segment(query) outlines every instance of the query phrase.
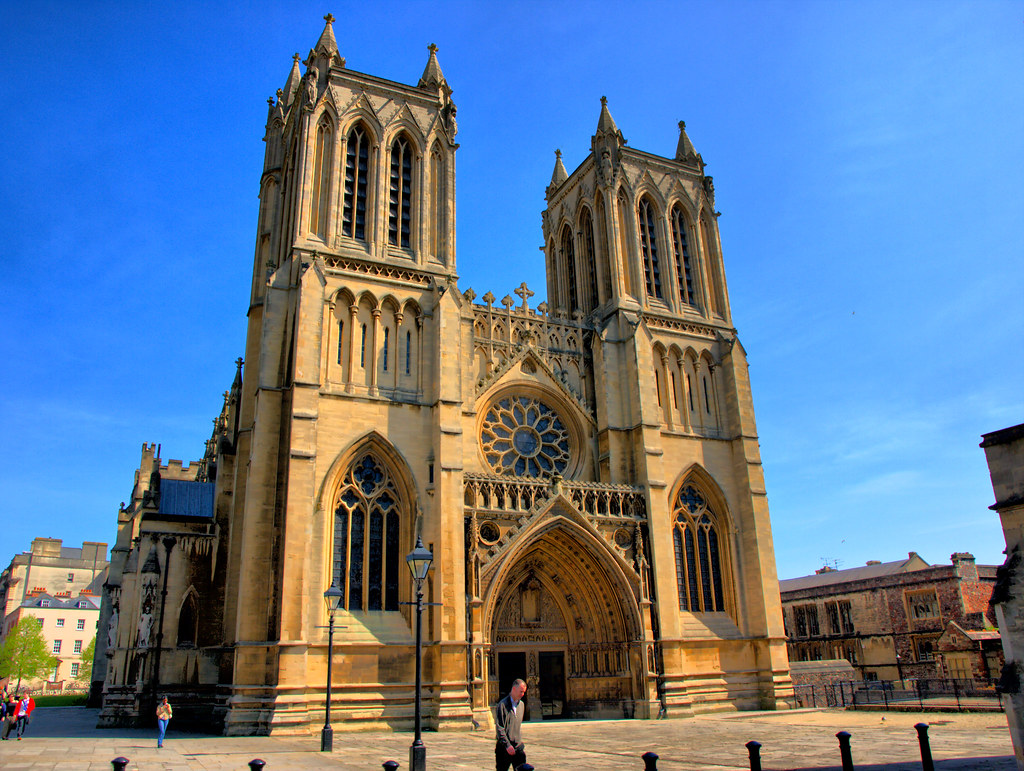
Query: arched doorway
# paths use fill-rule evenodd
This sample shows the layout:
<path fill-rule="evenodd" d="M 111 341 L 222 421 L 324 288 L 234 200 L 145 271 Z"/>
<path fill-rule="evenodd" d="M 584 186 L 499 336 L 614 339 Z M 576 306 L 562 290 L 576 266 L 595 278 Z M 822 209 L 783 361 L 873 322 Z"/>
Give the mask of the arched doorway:
<path fill-rule="evenodd" d="M 489 695 L 491 704 L 506 692 L 515 678 L 528 681 L 527 714 L 529 720 L 567 718 L 633 718 L 637 694 L 643 694 L 644 659 L 636 577 L 599 536 L 580 521 L 580 516 L 561 505 L 541 516 L 534 526 L 521 533 L 499 566 L 495 566 L 486 594 L 484 627 L 490 644 Z"/>

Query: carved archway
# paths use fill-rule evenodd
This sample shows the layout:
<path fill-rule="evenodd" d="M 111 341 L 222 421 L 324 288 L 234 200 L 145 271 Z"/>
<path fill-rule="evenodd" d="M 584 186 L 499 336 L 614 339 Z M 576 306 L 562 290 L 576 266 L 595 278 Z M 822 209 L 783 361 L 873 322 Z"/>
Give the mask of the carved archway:
<path fill-rule="evenodd" d="M 527 697 L 530 720 L 545 717 L 632 717 L 637 694 L 644 693 L 643 627 L 639 605 L 639 580 L 628 563 L 623 562 L 589 523 L 562 498 L 558 499 L 515 539 L 496 564 L 492 564 L 483 599 L 484 630 L 489 644 L 488 700 L 492 703 L 499 698 L 501 689 L 515 677 L 524 677 L 530 686 Z"/>

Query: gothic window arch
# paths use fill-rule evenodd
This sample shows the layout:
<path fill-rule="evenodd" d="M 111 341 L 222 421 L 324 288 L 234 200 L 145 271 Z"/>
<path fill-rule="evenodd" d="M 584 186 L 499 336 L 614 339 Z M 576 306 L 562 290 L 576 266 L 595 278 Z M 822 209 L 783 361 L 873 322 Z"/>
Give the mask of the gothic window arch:
<path fill-rule="evenodd" d="M 349 610 L 398 611 L 401 530 L 403 515 L 401 499 L 394 475 L 384 461 L 373 450 L 358 454 L 345 473 L 334 502 L 334 527 L 332 583 L 340 588 L 343 594 L 343 607 Z"/>
<path fill-rule="evenodd" d="M 331 155 L 333 144 L 333 125 L 328 115 L 323 115 L 317 125 L 314 147 L 310 209 L 309 231 L 322 239 L 327 239 L 328 199 L 330 185 Z"/>
<path fill-rule="evenodd" d="M 413 163 L 413 148 L 407 137 L 403 134 L 397 137 L 391 145 L 390 160 L 388 230 L 388 241 L 390 245 L 406 249 L 411 248 L 411 227 Z"/>
<path fill-rule="evenodd" d="M 584 311 L 589 312 L 594 310 L 599 303 L 597 281 L 597 267 L 593 221 L 589 208 L 584 208 L 580 217 L 580 231 L 582 252 L 583 272 L 585 284 L 585 293 L 586 301 Z"/>
<path fill-rule="evenodd" d="M 630 267 L 633 251 L 631 247 L 632 240 L 630 230 L 631 217 L 629 215 L 631 208 L 624 190 L 620 190 L 617 200 L 618 229 L 620 258 L 625 292 L 631 296 L 638 297 L 638 292 L 635 286 L 633 272 Z"/>
<path fill-rule="evenodd" d="M 677 493 L 673 505 L 673 534 L 679 607 L 680 611 L 701 612 L 725 611 L 723 575 L 724 530 L 720 516 L 713 510 L 706 494 L 692 482 L 685 482 Z"/>
<path fill-rule="evenodd" d="M 688 232 L 687 223 L 681 204 L 677 203 L 671 210 L 671 223 L 676 273 L 680 304 L 693 306 L 699 308 L 687 236 Z"/>
<path fill-rule="evenodd" d="M 724 286 L 713 230 L 706 214 L 702 211 L 700 218 L 701 239 L 703 243 L 705 261 L 708 271 L 709 295 L 711 311 L 721 316 L 725 314 Z"/>
<path fill-rule="evenodd" d="M 346 140 L 345 178 L 342 220 L 342 231 L 343 235 L 360 240 L 366 240 L 367 198 L 369 186 L 369 162 L 371 141 L 368 133 L 362 125 L 358 124 L 349 131 Z"/>
<path fill-rule="evenodd" d="M 195 647 L 198 639 L 198 622 L 199 614 L 195 591 L 190 588 L 186 595 L 179 611 L 176 643 L 177 647 Z"/>
<path fill-rule="evenodd" d="M 638 210 L 638 222 L 647 293 L 648 298 L 663 299 L 657 237 L 657 211 L 651 199 L 646 196 L 640 199 Z"/>
<path fill-rule="evenodd" d="M 577 284 L 576 264 L 572 230 L 568 225 L 564 225 L 561 232 L 560 245 L 562 256 L 562 265 L 564 273 L 568 310 L 570 314 L 579 310 L 579 296 Z"/>

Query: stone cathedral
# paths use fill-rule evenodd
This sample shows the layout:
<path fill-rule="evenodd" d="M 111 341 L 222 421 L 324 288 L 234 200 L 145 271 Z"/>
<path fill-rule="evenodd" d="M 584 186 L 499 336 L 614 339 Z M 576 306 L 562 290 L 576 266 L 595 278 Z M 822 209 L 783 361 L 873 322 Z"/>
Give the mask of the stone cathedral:
<path fill-rule="evenodd" d="M 404 561 L 419 535 L 435 557 L 424 592 L 424 725 L 444 729 L 491 723 L 491 707 L 519 676 L 529 682 L 527 719 L 685 716 L 701 711 L 788 707 L 793 702 L 769 518 L 745 354 L 732 324 L 711 179 L 680 122 L 676 155 L 667 158 L 629 147 L 603 98 L 589 156 L 570 174 L 557 156 L 543 214 L 547 294 L 539 303 L 524 283 L 501 299 L 456 285 L 456 107 L 433 45 L 418 83 L 404 85 L 347 68 L 330 18 L 304 63 L 296 55 L 286 82 L 269 106 L 245 350 L 201 460 L 162 462 L 158 446 L 145 444 L 129 502 L 121 504 L 98 641 L 92 693 L 108 726 L 145 719 L 156 695 L 169 694 L 179 720 L 219 725 L 226 734 L 312 733 L 324 723 L 329 619 L 322 595 L 333 584 L 344 594 L 334 631 L 332 719 L 336 730 L 410 726 L 414 708 L 414 584 Z"/>

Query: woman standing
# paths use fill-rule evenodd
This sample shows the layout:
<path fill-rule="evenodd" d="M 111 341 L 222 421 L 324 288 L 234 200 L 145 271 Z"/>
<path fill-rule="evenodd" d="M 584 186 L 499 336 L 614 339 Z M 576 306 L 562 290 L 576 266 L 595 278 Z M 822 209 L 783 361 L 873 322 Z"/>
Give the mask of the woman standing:
<path fill-rule="evenodd" d="M 168 723 L 174 713 L 165 695 L 157 707 L 156 714 L 158 721 L 158 748 L 161 748 L 166 731 Z"/>

